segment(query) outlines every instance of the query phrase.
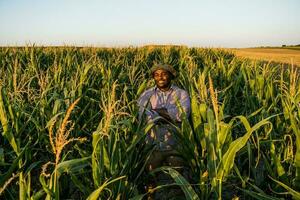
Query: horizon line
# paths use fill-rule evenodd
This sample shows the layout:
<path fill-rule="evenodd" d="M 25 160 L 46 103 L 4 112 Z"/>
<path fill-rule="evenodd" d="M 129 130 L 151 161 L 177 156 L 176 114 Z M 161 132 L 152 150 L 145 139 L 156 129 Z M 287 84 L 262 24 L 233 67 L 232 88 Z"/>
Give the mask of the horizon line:
<path fill-rule="evenodd" d="M 128 48 L 132 47 L 134 48 L 149 47 L 153 46 L 160 47 L 176 46 L 180 47 L 195 48 L 222 48 L 226 49 L 243 48 L 266 48 L 291 47 L 295 47 L 300 46 L 300 42 L 299 44 L 283 44 L 279 46 L 280 45 L 267 45 L 251 46 L 239 47 L 235 46 L 229 47 L 220 46 L 206 45 L 200 46 L 202 45 L 190 45 L 186 44 L 166 43 L 163 44 L 159 43 L 148 43 L 136 45 L 137 44 L 127 44 L 111 45 L 101 44 L 103 45 L 95 44 L 80 44 L 82 45 L 74 44 L 58 44 L 60 45 L 52 44 L 46 44 L 48 45 L 33 43 L 30 42 L 23 45 L 13 44 L 0 45 L 0 48 L 12 48 L 17 47 L 15 48 L 28 47 L 54 47 L 52 48 L 61 47 L 68 47 L 89 48 Z"/>

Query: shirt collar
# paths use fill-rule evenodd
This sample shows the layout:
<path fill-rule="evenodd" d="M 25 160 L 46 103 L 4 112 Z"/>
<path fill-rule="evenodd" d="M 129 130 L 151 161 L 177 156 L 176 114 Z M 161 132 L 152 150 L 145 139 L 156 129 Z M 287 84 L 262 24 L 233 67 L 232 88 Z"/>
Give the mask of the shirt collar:
<path fill-rule="evenodd" d="M 169 92 L 174 90 L 175 86 L 174 84 L 171 84 L 170 89 L 167 91 L 165 92 Z M 155 91 L 162 92 L 163 93 L 163 91 L 161 91 L 155 84 L 155 89 L 154 87 Z"/>

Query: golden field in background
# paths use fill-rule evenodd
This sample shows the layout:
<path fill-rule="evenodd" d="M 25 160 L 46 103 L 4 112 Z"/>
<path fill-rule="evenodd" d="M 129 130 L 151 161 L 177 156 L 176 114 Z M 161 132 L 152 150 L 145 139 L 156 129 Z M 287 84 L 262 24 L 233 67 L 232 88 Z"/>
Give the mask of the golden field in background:
<path fill-rule="evenodd" d="M 235 55 L 239 57 L 248 58 L 256 60 L 260 60 L 271 61 L 281 63 L 293 64 L 299 66 L 300 66 L 300 49 L 294 48 L 296 49 L 276 48 L 242 48 L 238 49 L 229 49 L 233 51 Z"/>

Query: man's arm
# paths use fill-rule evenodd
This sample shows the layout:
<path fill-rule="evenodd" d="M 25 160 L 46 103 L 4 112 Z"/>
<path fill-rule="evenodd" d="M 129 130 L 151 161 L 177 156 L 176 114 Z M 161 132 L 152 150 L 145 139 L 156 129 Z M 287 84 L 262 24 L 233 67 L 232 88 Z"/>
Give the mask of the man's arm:
<path fill-rule="evenodd" d="M 153 111 L 154 111 L 159 115 L 164 118 L 168 121 L 173 122 L 173 121 L 169 114 L 167 109 L 165 108 L 161 108 L 157 109 L 153 109 Z"/>
<path fill-rule="evenodd" d="M 146 120 L 149 122 L 153 120 L 160 115 L 156 112 L 156 111 L 152 109 L 150 101 L 151 95 L 152 97 L 152 92 L 151 90 L 147 90 L 141 95 L 137 102 L 139 107 L 139 121 L 140 119 L 141 121 L 144 114 L 146 116 Z"/>

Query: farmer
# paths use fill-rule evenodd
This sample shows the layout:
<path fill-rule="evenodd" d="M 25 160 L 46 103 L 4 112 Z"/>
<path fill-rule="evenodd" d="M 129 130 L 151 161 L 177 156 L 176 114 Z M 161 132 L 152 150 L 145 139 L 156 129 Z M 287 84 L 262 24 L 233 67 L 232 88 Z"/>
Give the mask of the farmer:
<path fill-rule="evenodd" d="M 190 115 L 190 99 L 188 93 L 184 90 L 179 88 L 172 83 L 172 81 L 176 76 L 176 72 L 172 66 L 165 64 L 159 64 L 153 66 L 151 69 L 151 75 L 155 82 L 155 86 L 145 91 L 138 100 L 140 118 L 145 117 L 148 123 L 154 123 L 153 127 L 147 135 L 146 142 L 147 143 L 155 146 L 155 150 L 150 157 L 146 166 L 148 171 L 150 171 L 158 167 L 165 165 L 175 167 L 179 167 L 185 165 L 183 160 L 176 150 L 178 144 L 174 136 L 176 129 L 174 126 L 180 127 L 182 121 L 180 109 L 178 107 L 178 102 L 187 117 Z"/>

